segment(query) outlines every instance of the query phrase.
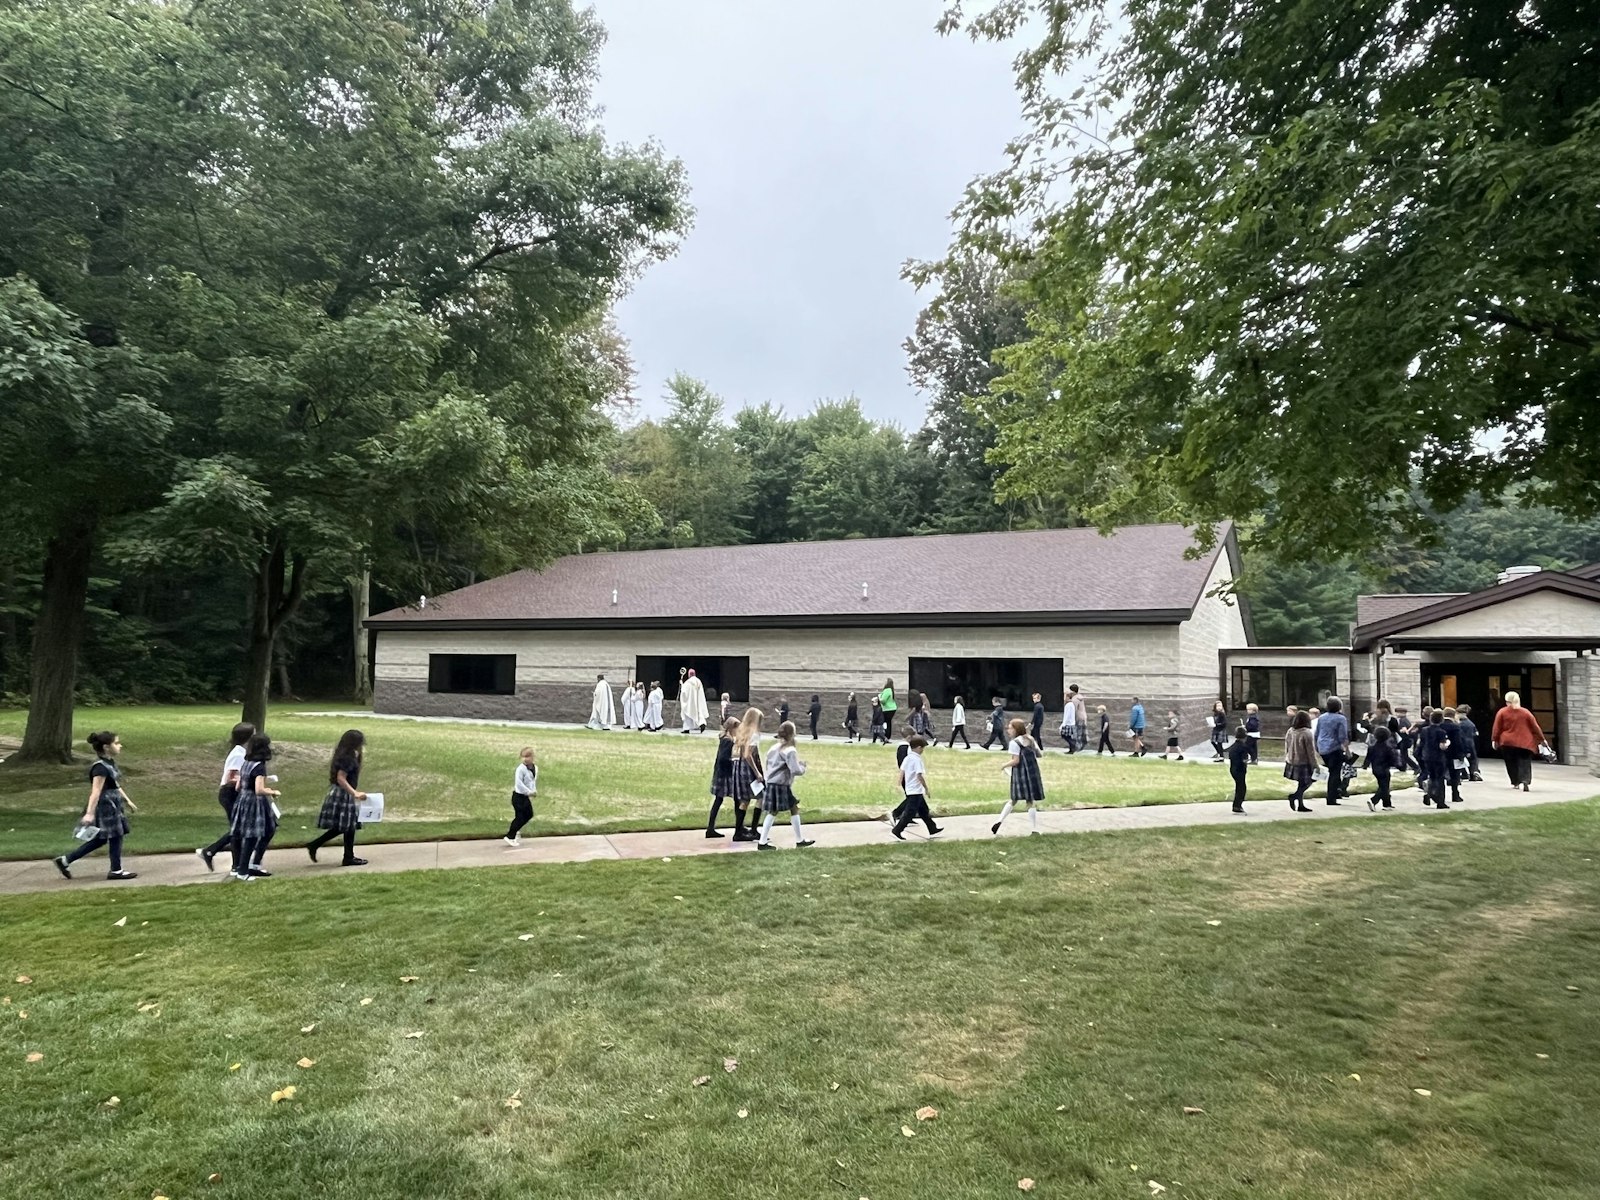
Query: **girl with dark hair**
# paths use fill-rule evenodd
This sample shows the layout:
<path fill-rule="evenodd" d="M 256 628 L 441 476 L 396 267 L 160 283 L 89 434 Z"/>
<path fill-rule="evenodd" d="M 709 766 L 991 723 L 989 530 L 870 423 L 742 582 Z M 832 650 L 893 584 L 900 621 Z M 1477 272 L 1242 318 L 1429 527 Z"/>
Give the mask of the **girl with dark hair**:
<path fill-rule="evenodd" d="M 129 880 L 137 877 L 137 873 L 121 870 L 121 842 L 130 829 L 126 811 L 138 811 L 121 785 L 121 773 L 115 761 L 122 748 L 116 733 L 104 731 L 90 734 L 88 741 L 98 758 L 89 771 L 90 793 L 80 824 L 82 828 L 95 830 L 93 836 L 67 855 L 57 857 L 53 860 L 63 877 L 71 879 L 70 865 L 103 845 L 109 849 L 110 869 L 107 878 L 111 880 Z"/>
<path fill-rule="evenodd" d="M 848 694 L 846 715 L 842 726 L 846 733 L 847 741 L 859 742 L 859 714 L 856 694 L 852 692 Z"/>
<path fill-rule="evenodd" d="M 1227 741 L 1227 715 L 1223 701 L 1219 700 L 1214 702 L 1212 713 L 1209 718 L 1210 734 L 1210 741 L 1213 751 L 1213 762 L 1223 762 L 1225 757 L 1224 749 Z"/>
<path fill-rule="evenodd" d="M 1284 741 L 1284 777 L 1296 782 L 1296 792 L 1288 798 L 1291 810 L 1302 814 L 1311 811 L 1305 803 L 1305 794 L 1313 780 L 1317 762 L 1315 744 L 1311 731 L 1311 718 L 1308 711 L 1296 711 Z"/>
<path fill-rule="evenodd" d="M 306 846 L 313 863 L 317 860 L 317 851 L 335 837 L 342 835 L 344 852 L 341 866 L 367 865 L 367 860 L 354 855 L 355 833 L 360 827 L 358 803 L 367 797 L 365 792 L 358 790 L 359 777 L 363 762 L 365 738 L 361 731 L 352 729 L 343 734 L 333 754 L 329 769 L 330 786 L 319 813 L 317 826 L 325 832 Z"/>
<path fill-rule="evenodd" d="M 887 746 L 892 739 L 893 735 L 892 728 L 895 714 L 898 708 L 893 679 L 886 679 L 885 684 L 879 695 L 880 706 L 883 718 L 884 728 L 884 742 Z"/>
<path fill-rule="evenodd" d="M 206 847 L 198 848 L 195 852 L 201 859 L 208 871 L 214 871 L 214 859 L 216 855 L 233 844 L 232 826 L 233 810 L 246 757 L 246 746 L 256 731 L 252 723 L 242 722 L 234 726 L 231 736 L 231 748 L 225 759 L 218 791 L 218 800 L 230 828 L 221 837 Z"/>
<path fill-rule="evenodd" d="M 819 694 L 812 694 L 808 710 L 811 734 L 811 740 L 815 741 L 819 739 L 818 727 L 822 709 Z"/>
<path fill-rule="evenodd" d="M 234 850 L 234 864 L 229 878 L 246 882 L 259 877 L 271 877 L 262 865 L 266 849 L 277 829 L 278 815 L 272 801 L 281 794 L 268 786 L 267 765 L 273 757 L 271 738 L 263 732 L 252 735 L 245 749 L 244 762 L 240 771 L 238 791 L 233 805 L 231 834 Z"/>
<path fill-rule="evenodd" d="M 705 834 L 707 839 L 719 839 L 726 836 L 716 829 L 717 816 L 725 798 L 733 793 L 733 760 L 734 736 L 740 724 L 737 718 L 729 717 L 724 719 L 714 760 L 710 791 L 713 798 Z M 735 840 L 742 840 L 742 809 L 736 818 Z"/>

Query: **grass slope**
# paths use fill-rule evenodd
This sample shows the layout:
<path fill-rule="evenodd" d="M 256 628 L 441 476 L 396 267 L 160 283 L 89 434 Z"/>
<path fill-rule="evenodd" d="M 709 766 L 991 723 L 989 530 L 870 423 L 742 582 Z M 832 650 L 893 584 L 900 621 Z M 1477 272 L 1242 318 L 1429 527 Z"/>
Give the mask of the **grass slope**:
<path fill-rule="evenodd" d="M 69 1197 L 527 1197 L 999 1197 L 1031 1177 L 1038 1197 L 1152 1197 L 1249 1197 L 1267 1200 L 1593 1197 L 1600 1159 L 1590 1116 L 1600 1102 L 1600 885 L 1593 866 L 1600 802 L 1510 812 L 1221 831 L 1205 829 L 970 844 L 343 878 L 296 883 L 8 898 L 0 935 L 0 1195 Z M 274 1106 L 270 1093 L 293 1084 L 299 1094 Z"/>
<path fill-rule="evenodd" d="M 386 821 L 363 832 L 364 841 L 401 841 L 493 836 L 505 831 L 512 774 L 521 745 L 533 743 L 541 759 L 534 835 L 703 826 L 706 818 L 714 737 L 372 720 L 364 723 L 369 745 L 362 786 L 386 794 Z M 238 716 L 232 708 L 151 708 L 83 710 L 74 727 L 80 745 L 91 729 L 109 728 L 122 735 L 127 784 L 141 810 L 133 816 L 129 853 L 191 849 L 220 835 L 223 820 L 214 798 L 228 731 Z M 1054 754 L 1047 755 L 1042 768 L 1050 805 L 1121 806 L 1219 800 L 1231 797 L 1232 782 L 1221 765 Z M 70 847 L 70 829 L 87 796 L 86 762 L 80 767 L 0 767 L 0 859 L 55 855 Z M 826 821 L 873 817 L 899 801 L 892 748 L 805 740 L 800 752 L 811 768 L 797 788 L 807 820 Z M 280 842 L 295 841 L 314 824 L 326 786 L 328 757 L 349 719 L 274 713 L 271 725 L 285 813 Z M 995 811 L 1008 794 L 1002 754 L 939 750 L 928 757 L 936 814 Z M 1251 774 L 1251 799 L 1277 799 L 1292 790 L 1276 768 L 1261 767 Z M 19 742 L 26 714 L 0 711 L 0 737 Z"/>

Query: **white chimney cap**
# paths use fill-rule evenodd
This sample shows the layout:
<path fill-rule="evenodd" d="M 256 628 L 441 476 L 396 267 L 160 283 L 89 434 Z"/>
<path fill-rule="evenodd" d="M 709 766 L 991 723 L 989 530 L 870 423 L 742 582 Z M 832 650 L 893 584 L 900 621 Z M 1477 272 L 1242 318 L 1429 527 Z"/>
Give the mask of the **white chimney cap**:
<path fill-rule="evenodd" d="M 1522 565 L 1507 568 L 1501 571 L 1497 578 L 1497 584 L 1505 584 L 1524 577 L 1542 572 L 1540 567 L 1531 565 Z"/>

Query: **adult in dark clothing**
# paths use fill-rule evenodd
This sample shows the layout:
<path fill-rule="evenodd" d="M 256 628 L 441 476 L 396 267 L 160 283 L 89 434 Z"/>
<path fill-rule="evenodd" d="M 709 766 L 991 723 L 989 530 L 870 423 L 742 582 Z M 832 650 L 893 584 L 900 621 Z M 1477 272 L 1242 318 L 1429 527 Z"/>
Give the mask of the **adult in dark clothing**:
<path fill-rule="evenodd" d="M 1425 777 L 1423 802 L 1425 806 L 1435 805 L 1442 810 L 1449 808 L 1445 798 L 1445 784 L 1449 767 L 1445 757 L 1450 751 L 1448 734 L 1444 727 L 1444 714 L 1440 709 L 1429 713 L 1429 723 L 1419 731 L 1417 738 L 1417 755 L 1420 771 Z"/>
<path fill-rule="evenodd" d="M 1245 814 L 1243 805 L 1245 798 L 1250 748 L 1245 729 L 1241 723 L 1235 731 L 1235 740 L 1229 748 L 1227 756 L 1230 774 L 1234 782 L 1234 791 L 1232 813 Z"/>
<path fill-rule="evenodd" d="M 1396 749 L 1399 760 L 1399 769 L 1403 772 L 1410 772 L 1415 769 L 1411 761 L 1410 752 L 1415 743 L 1414 738 L 1413 724 L 1405 707 L 1400 707 L 1394 710 L 1394 724 L 1392 728 L 1396 737 Z"/>
<path fill-rule="evenodd" d="M 1378 786 L 1376 793 L 1366 801 L 1370 811 L 1376 811 L 1380 807 L 1385 810 L 1393 810 L 1390 788 L 1392 775 L 1399 763 L 1399 756 L 1392 740 L 1392 734 L 1387 725 L 1379 723 L 1373 729 L 1374 740 L 1368 750 L 1367 766 L 1373 773 Z"/>
<path fill-rule="evenodd" d="M 808 710 L 811 735 L 811 740 L 819 740 L 818 726 L 822 708 L 819 695 L 812 694 Z"/>
<path fill-rule="evenodd" d="M 988 736 L 983 744 L 982 749 L 987 750 L 997 741 L 1004 747 L 1007 740 L 1007 716 L 1005 711 L 1003 698 L 996 697 L 992 699 L 994 705 L 989 718 L 989 731 Z"/>
<path fill-rule="evenodd" d="M 1342 702 L 1339 697 L 1330 695 L 1325 703 L 1324 712 L 1316 723 L 1315 734 L 1316 749 L 1328 773 L 1326 805 L 1337 806 L 1347 791 L 1343 771 L 1349 755 L 1350 732 L 1348 720 L 1342 712 Z"/>

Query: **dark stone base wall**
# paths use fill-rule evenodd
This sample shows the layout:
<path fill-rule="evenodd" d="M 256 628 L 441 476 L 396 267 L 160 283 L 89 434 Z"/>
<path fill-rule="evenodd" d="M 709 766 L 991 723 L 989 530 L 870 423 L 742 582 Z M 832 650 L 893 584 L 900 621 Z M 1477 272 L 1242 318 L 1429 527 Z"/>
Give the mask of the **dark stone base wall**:
<path fill-rule="evenodd" d="M 373 711 L 383 714 L 582 724 L 588 719 L 593 697 L 592 685 L 539 684 L 521 685 L 512 697 L 428 692 L 425 681 L 376 680 Z M 1165 747 L 1166 710 L 1176 708 L 1180 714 L 1182 746 L 1201 745 L 1210 737 L 1206 720 L 1213 698 L 1183 699 L 1144 697 L 1147 718 L 1146 745 L 1159 752 Z M 1098 737 L 1098 718 L 1093 709 L 1096 704 L 1107 705 L 1113 742 L 1119 753 L 1129 748 L 1126 735 L 1131 696 L 1089 697 L 1088 734 L 1091 749 Z M 801 737 L 809 737 L 809 693 L 801 695 L 757 694 L 749 702 L 767 714 L 762 727 L 769 732 L 775 729 L 779 699 L 788 699 L 792 719 Z M 842 736 L 848 693 L 841 691 L 818 692 L 822 705 L 818 732 L 825 737 Z M 966 727 L 968 739 L 979 744 L 987 735 L 988 704 L 968 705 Z M 1048 748 L 1061 749 L 1060 710 L 1046 713 L 1043 744 Z M 949 739 L 951 710 L 934 710 L 934 727 L 941 740 Z M 664 703 L 663 720 L 667 729 L 681 728 L 676 701 L 670 698 Z M 866 736 L 870 725 L 870 698 L 857 693 L 861 733 Z M 716 726 L 718 697 L 708 696 L 709 724 Z M 894 726 L 896 733 L 905 728 L 908 708 L 897 710 Z M 1031 719 L 1031 711 L 1008 711 L 1008 717 Z M 735 703 L 730 710 L 736 715 L 742 714 L 745 703 Z"/>

